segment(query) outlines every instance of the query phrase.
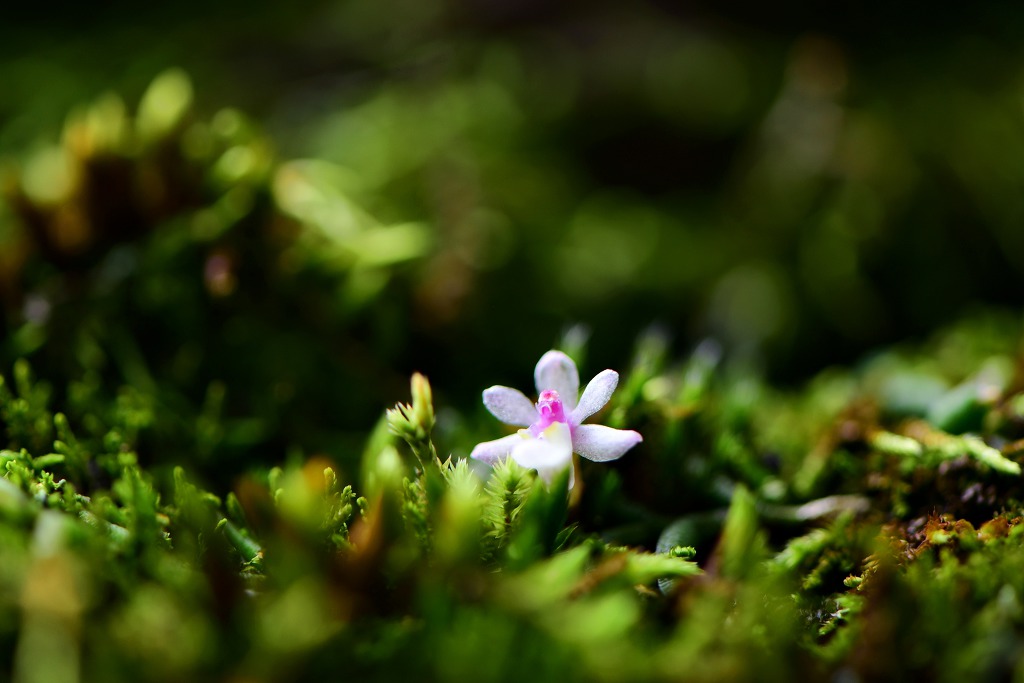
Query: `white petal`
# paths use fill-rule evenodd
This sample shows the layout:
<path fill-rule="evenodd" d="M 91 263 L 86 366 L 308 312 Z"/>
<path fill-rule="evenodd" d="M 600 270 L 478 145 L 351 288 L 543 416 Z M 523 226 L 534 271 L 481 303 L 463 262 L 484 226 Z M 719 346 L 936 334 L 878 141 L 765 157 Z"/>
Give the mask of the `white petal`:
<path fill-rule="evenodd" d="M 555 475 L 567 468 L 572 466 L 572 446 L 536 438 L 524 440 L 513 449 L 512 456 L 518 464 L 524 467 L 537 470 L 538 474 L 546 483 L 550 484 Z"/>
<path fill-rule="evenodd" d="M 524 440 L 519 434 L 513 434 L 496 440 L 479 443 L 471 452 L 470 457 L 493 465 L 497 462 L 502 460 L 511 453 L 514 447 Z"/>
<path fill-rule="evenodd" d="M 634 446 L 642 441 L 642 435 L 632 430 L 620 430 L 600 425 L 581 425 L 576 428 L 573 434 L 573 448 L 575 452 L 588 459 L 597 462 L 603 462 L 617 459 Z"/>
<path fill-rule="evenodd" d="M 573 411 L 571 417 L 572 422 L 577 425 L 587 418 L 597 412 L 607 404 L 618 383 L 619 375 L 613 370 L 608 369 L 603 371 L 594 377 L 587 385 L 581 397 L 578 405 Z"/>
<path fill-rule="evenodd" d="M 570 412 L 576 405 L 579 393 L 579 378 L 576 366 L 572 359 L 562 352 L 551 350 L 544 354 L 535 368 L 535 382 L 538 393 L 548 390 L 557 391 L 565 409 Z"/>
<path fill-rule="evenodd" d="M 528 426 L 538 419 L 537 409 L 531 401 L 521 392 L 515 389 L 503 386 L 493 386 L 483 391 L 483 402 L 486 408 L 498 419 L 508 424 L 519 426 Z"/>

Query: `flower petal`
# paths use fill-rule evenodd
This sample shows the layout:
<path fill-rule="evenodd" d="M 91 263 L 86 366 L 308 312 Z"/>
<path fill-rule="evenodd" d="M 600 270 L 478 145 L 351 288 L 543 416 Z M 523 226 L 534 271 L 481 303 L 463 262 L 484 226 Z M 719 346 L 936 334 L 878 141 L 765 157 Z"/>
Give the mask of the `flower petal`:
<path fill-rule="evenodd" d="M 634 446 L 642 441 L 642 436 L 634 430 L 621 430 L 599 425 L 581 425 L 576 428 L 573 434 L 573 448 L 579 455 L 596 462 L 603 462 L 617 459 Z"/>
<path fill-rule="evenodd" d="M 536 470 L 540 476 L 546 483 L 550 484 L 554 476 L 566 468 L 572 466 L 572 446 L 568 428 L 564 423 L 555 423 L 538 438 L 525 438 L 513 450 L 511 455 L 520 466 Z"/>
<path fill-rule="evenodd" d="M 511 455 L 520 466 L 541 471 L 548 469 L 563 467 L 570 462 L 572 453 L 571 449 L 540 439 L 524 439 L 512 450 Z"/>
<path fill-rule="evenodd" d="M 479 443 L 471 452 L 470 457 L 493 465 L 497 462 L 502 460 L 512 452 L 513 448 L 521 443 L 524 439 L 518 434 L 514 434 L 495 440 Z"/>
<path fill-rule="evenodd" d="M 531 401 L 521 392 L 515 389 L 503 386 L 493 386 L 483 391 L 483 402 L 486 408 L 496 417 L 504 423 L 519 426 L 528 426 L 538 419 L 537 409 Z"/>
<path fill-rule="evenodd" d="M 535 382 L 538 393 L 548 390 L 553 390 L 557 392 L 565 408 L 570 411 L 576 406 L 579 394 L 579 378 L 576 366 L 572 359 L 562 352 L 551 350 L 544 354 L 535 368 Z"/>
<path fill-rule="evenodd" d="M 615 389 L 619 379 L 618 373 L 613 370 L 607 369 L 595 376 L 588 384 L 583 392 L 579 403 L 572 413 L 570 418 L 573 424 L 578 425 L 584 420 L 597 412 L 606 405 Z"/>

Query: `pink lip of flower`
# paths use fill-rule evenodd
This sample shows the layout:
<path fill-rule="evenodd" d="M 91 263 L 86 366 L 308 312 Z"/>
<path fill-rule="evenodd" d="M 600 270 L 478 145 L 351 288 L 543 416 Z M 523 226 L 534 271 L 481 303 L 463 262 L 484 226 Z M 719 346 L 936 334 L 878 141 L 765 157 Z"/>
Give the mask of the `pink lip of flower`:
<path fill-rule="evenodd" d="M 642 440 L 641 435 L 634 431 L 581 423 L 607 404 L 618 382 L 618 373 L 612 370 L 604 370 L 593 378 L 580 396 L 578 371 L 574 362 L 564 353 L 552 350 L 544 354 L 535 368 L 535 381 L 540 398 L 535 406 L 521 391 L 503 386 L 493 386 L 483 392 L 483 403 L 494 416 L 508 424 L 525 427 L 516 434 L 478 444 L 471 453 L 471 457 L 492 464 L 510 455 L 522 466 L 537 469 L 542 478 L 549 482 L 556 473 L 571 465 L 573 452 L 593 461 L 603 462 L 617 459 Z M 573 484 L 570 474 L 570 489 Z"/>
<path fill-rule="evenodd" d="M 530 435 L 537 437 L 554 422 L 567 423 L 562 402 L 557 391 L 550 389 L 540 393 L 536 407 L 539 418 L 529 426 Z M 487 401 L 485 392 L 485 406 Z"/>

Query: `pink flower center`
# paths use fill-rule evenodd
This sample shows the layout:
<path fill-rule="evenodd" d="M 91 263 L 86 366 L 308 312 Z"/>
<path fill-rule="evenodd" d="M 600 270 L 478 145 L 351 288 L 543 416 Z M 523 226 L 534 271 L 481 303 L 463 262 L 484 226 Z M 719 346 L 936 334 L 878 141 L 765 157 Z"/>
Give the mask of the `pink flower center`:
<path fill-rule="evenodd" d="M 553 423 L 558 422 L 567 423 L 562 402 L 557 391 L 551 390 L 547 390 L 542 392 L 536 405 L 539 418 L 528 429 L 533 436 L 537 436 Z"/>

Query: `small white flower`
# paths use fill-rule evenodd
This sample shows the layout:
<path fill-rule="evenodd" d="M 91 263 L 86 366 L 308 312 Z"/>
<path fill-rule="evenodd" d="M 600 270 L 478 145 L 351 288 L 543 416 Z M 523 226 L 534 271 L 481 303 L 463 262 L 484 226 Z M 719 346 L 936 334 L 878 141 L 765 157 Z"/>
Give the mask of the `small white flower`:
<path fill-rule="evenodd" d="M 471 453 L 471 457 L 492 464 L 510 455 L 520 466 L 535 469 L 548 484 L 556 474 L 570 467 L 569 487 L 573 487 L 572 456 L 574 452 L 592 461 L 603 462 L 617 459 L 643 439 L 636 431 L 615 429 L 601 425 L 581 424 L 584 420 L 600 410 L 609 400 L 618 382 L 618 373 L 612 370 L 604 370 L 593 378 L 579 397 L 579 377 L 575 363 L 564 353 L 552 350 L 543 355 L 535 368 L 535 382 L 539 396 L 535 405 L 521 391 L 503 386 L 493 386 L 483 392 L 483 403 L 493 415 L 507 424 L 523 427 L 518 433 L 495 440 L 478 444 Z"/>

